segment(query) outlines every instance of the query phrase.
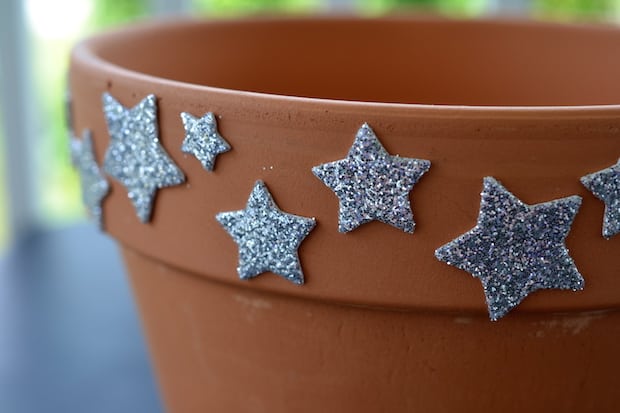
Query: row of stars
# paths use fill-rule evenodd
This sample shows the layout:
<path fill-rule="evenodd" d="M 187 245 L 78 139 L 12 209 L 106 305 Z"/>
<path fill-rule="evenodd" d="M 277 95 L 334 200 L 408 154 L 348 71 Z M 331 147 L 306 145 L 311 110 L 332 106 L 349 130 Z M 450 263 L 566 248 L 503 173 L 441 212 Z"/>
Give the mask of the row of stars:
<path fill-rule="evenodd" d="M 533 205 L 526 205 L 491 176 L 483 180 L 480 211 L 476 227 L 436 250 L 435 255 L 439 260 L 468 272 L 482 282 L 491 320 L 500 319 L 533 291 L 548 288 L 583 290 L 584 282 L 564 243 L 582 201 L 578 195 Z M 389 155 L 369 125 L 365 124 L 357 132 L 353 145 L 344 159 L 316 166 L 311 170 L 339 199 L 339 232 L 348 232 L 367 222 L 378 220 L 410 233 L 414 233 L 415 225 L 408 194 L 431 166 L 430 161 Z M 149 95 L 133 108 L 126 108 L 107 92 L 103 94 L 103 107 L 110 137 L 110 144 L 104 156 L 103 170 L 125 186 L 141 223 L 149 222 L 157 189 L 184 183 L 185 176 L 159 143 L 156 96 Z M 216 218 L 237 244 L 239 249 L 238 275 L 245 280 L 268 271 L 275 273 L 297 284 L 303 284 L 304 278 L 297 251 L 301 243 L 315 226 L 315 219 L 285 213 L 278 208 L 264 183 L 257 180 L 244 210 L 219 213 Z M 230 150 L 231 146 L 218 132 L 215 116 L 209 112 L 200 119 L 184 111 L 181 116 L 185 130 L 181 151 L 195 155 L 206 171 L 212 171 L 218 155 Z M 101 226 L 103 217 L 101 204 L 109 191 L 109 185 L 95 159 L 91 134 L 87 129 L 81 140 L 72 137 L 72 160 L 80 171 L 83 199 L 90 212 Z M 581 178 L 582 183 L 606 205 L 602 234 L 607 238 L 620 233 L 620 161 L 616 165 Z"/>

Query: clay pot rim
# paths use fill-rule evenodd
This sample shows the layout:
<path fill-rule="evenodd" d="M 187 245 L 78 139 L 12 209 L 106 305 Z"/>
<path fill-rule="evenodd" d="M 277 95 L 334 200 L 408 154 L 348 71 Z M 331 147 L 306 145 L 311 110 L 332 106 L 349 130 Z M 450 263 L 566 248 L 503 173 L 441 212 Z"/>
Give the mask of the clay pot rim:
<path fill-rule="evenodd" d="M 234 99 L 248 99 L 257 101 L 274 102 L 293 104 L 301 110 L 310 110 L 319 106 L 353 111 L 371 108 L 380 112 L 388 112 L 404 116 L 414 114 L 430 118 L 448 118 L 458 116 L 473 118 L 544 119 L 607 118 L 620 116 L 620 104 L 569 105 L 468 105 L 408 103 L 396 103 L 296 96 L 272 93 L 247 91 L 198 84 L 156 76 L 139 72 L 108 61 L 99 55 L 99 50 L 109 42 L 139 33 L 177 29 L 181 27 L 209 25 L 241 25 L 257 23 L 267 24 L 285 21 L 294 23 L 299 22 L 324 21 L 349 23 L 359 21 L 404 21 L 441 22 L 459 25 L 520 26 L 524 28 L 552 27 L 573 30 L 602 31 L 620 32 L 616 27 L 610 25 L 578 23 L 544 22 L 528 19 L 509 17 L 477 18 L 464 20 L 438 16 L 410 15 L 403 15 L 375 18 L 342 15 L 332 16 L 325 15 L 298 17 L 273 17 L 257 16 L 238 18 L 207 20 L 198 18 L 178 17 L 145 21 L 122 27 L 89 37 L 76 45 L 72 52 L 72 59 L 101 72 L 127 79 L 132 79 L 147 83 L 151 82 L 193 93 L 210 93 Z"/>
<path fill-rule="evenodd" d="M 422 275 L 440 265 L 444 267 L 439 277 L 409 277 L 411 267 L 392 271 L 393 279 L 387 284 L 370 275 L 364 284 L 346 277 L 306 283 L 303 289 L 271 275 L 248 281 L 232 277 L 234 243 L 214 220 L 204 220 L 203 232 L 217 227 L 209 241 L 218 245 L 208 254 L 187 249 L 194 238 L 183 238 L 184 242 L 170 241 L 187 229 L 195 228 L 194 222 L 188 218 L 179 225 L 173 212 L 181 200 L 190 206 L 183 217 L 215 216 L 220 211 L 238 210 L 245 204 L 251 184 L 258 179 L 265 179 L 281 209 L 303 216 L 316 217 L 320 224 L 298 251 L 309 282 L 316 275 L 308 258 L 322 249 L 320 237 L 333 238 L 326 231 L 335 230 L 334 196 L 328 189 L 320 193 L 320 206 L 310 202 L 289 203 L 296 196 L 303 196 L 320 184 L 313 179 L 310 186 L 299 186 L 295 174 L 287 173 L 304 163 L 309 178 L 311 166 L 337 159 L 350 147 L 352 136 L 362 120 L 369 121 L 382 137 L 390 123 L 406 124 L 423 121 L 425 129 L 419 136 L 427 141 L 427 135 L 443 137 L 433 144 L 462 160 L 449 134 L 456 127 L 466 135 L 464 145 L 470 137 L 495 147 L 509 140 L 526 141 L 545 148 L 568 136 L 569 146 L 600 133 L 604 142 L 617 142 L 617 129 L 608 125 L 620 118 L 620 105 L 562 106 L 467 106 L 382 103 L 298 97 L 218 88 L 167 79 L 124 68 L 101 57 L 104 47 L 116 46 L 132 35 L 145 35 L 144 30 L 220 25 L 236 25 L 256 22 L 267 23 L 275 20 L 254 18 L 231 21 L 200 21 L 186 19 L 150 22 L 95 37 L 83 42 L 74 50 L 70 80 L 75 106 L 75 130 L 92 129 L 100 162 L 108 137 L 101 107 L 101 93 L 109 92 L 129 108 L 151 92 L 158 98 L 159 122 L 162 143 L 187 176 L 204 176 L 189 188 L 174 188 L 158 193 L 154 216 L 149 225 L 139 223 L 120 183 L 112 181 L 112 192 L 104 206 L 106 218 L 105 230 L 123 246 L 166 265 L 214 281 L 221 281 L 240 287 L 281 294 L 297 299 L 311 299 L 330 303 L 404 311 L 458 312 L 482 315 L 486 308 L 479 283 L 464 273 L 456 285 L 453 277 L 459 270 L 436 261 L 430 248 L 438 247 L 461 233 L 455 226 L 447 232 L 425 230 L 421 224 L 412 243 L 420 260 L 416 267 Z M 281 164 L 276 175 L 266 171 L 262 161 L 256 161 L 251 151 L 235 151 L 218 161 L 217 173 L 227 174 L 243 158 L 244 174 L 229 174 L 227 180 L 207 179 L 198 163 L 179 154 L 181 134 L 172 131 L 182 131 L 178 112 L 187 108 L 196 113 L 212 112 L 223 115 L 221 126 L 226 129 L 224 136 L 245 136 L 253 139 L 243 141 L 248 147 L 262 148 L 254 132 L 297 125 L 296 133 L 286 135 L 293 142 L 322 142 L 316 124 L 344 140 L 330 140 L 330 157 L 301 150 L 294 162 Z M 518 306 L 521 312 L 560 312 L 618 310 L 617 277 L 607 273 L 597 278 L 598 288 L 590 288 L 579 298 L 562 291 L 552 292 Z M 612 162 L 606 158 L 610 152 L 597 153 L 589 167 L 572 161 L 568 172 L 556 177 L 564 182 L 542 196 L 538 185 L 512 190 L 527 202 L 534 203 L 587 191 L 575 178 Z M 428 205 L 434 198 L 433 181 L 442 176 L 430 173 L 416 190 L 414 203 L 420 222 L 430 222 L 435 213 L 424 219 L 424 199 Z M 380 223 L 371 223 L 351 236 L 357 240 L 348 245 L 363 245 L 362 240 L 385 234 L 384 240 L 399 245 L 407 235 L 397 231 L 385 232 Z M 601 203 L 589 195 L 589 214 L 580 213 L 580 222 L 595 221 L 594 230 L 579 233 L 598 247 L 602 241 L 600 234 Z M 435 159 L 430 151 L 421 152 L 415 140 L 407 138 L 412 130 L 406 128 L 385 135 L 398 141 L 403 153 L 414 153 L 424 159 Z M 476 183 L 470 185 L 470 177 L 463 181 L 468 187 L 467 199 L 475 215 L 479 201 L 480 177 L 490 174 L 476 167 Z M 225 202 L 203 204 L 205 189 L 226 191 L 233 184 L 244 193 L 229 194 Z M 523 24 L 534 27 L 557 27 L 535 22 L 480 20 L 469 24 Z M 280 108 L 295 107 L 295 116 L 288 118 L 275 111 L 269 116 L 261 116 L 268 105 Z M 514 175 L 512 162 L 492 171 L 501 180 Z M 209 258 L 224 253 L 229 260 L 226 269 L 212 267 Z M 451 162 L 452 169 L 443 169 L 444 177 L 462 175 L 460 163 Z M 539 125 L 535 130 L 525 129 L 525 134 L 513 132 L 528 121 Z M 443 22 L 447 19 L 401 19 L 395 21 Z M 362 19 L 337 17 L 328 21 L 358 22 Z M 473 214 L 461 230 L 468 231 L 476 220 Z M 619 34 L 620 30 L 603 28 L 603 33 Z M 280 133 L 269 133 L 270 139 L 279 139 Z M 576 126 L 574 121 L 585 122 L 583 130 Z M 317 19 L 312 18 L 286 20 L 292 22 Z M 375 21 L 391 21 L 395 19 L 371 19 Z M 343 264 L 332 272 L 343 271 Z M 296 188 L 287 192 L 281 188 Z M 584 154 L 581 150 L 571 156 Z"/>

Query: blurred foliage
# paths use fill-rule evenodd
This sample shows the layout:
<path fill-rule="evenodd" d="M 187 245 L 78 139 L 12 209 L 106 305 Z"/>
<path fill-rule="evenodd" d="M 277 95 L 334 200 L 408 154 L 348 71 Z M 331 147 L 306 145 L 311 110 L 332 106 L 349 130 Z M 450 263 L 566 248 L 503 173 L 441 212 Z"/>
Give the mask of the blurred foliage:
<path fill-rule="evenodd" d="M 583 19 L 594 20 L 613 20 L 617 19 L 620 8 L 620 0 L 533 0 L 533 11 L 535 15 L 546 18 L 565 20 Z"/>
<path fill-rule="evenodd" d="M 487 9 L 488 0 L 368 0 L 360 2 L 360 11 L 371 14 L 379 14 L 396 11 L 407 10 L 417 11 L 436 12 L 444 14 L 460 16 L 471 16 L 483 13 Z"/>
<path fill-rule="evenodd" d="M 99 29 L 124 23 L 129 22 L 138 18 L 146 16 L 148 13 L 147 1 L 143 0 L 125 0 L 119 1 L 99 0 L 95 0 L 94 5 L 93 12 L 90 20 L 94 29 Z"/>
<path fill-rule="evenodd" d="M 228 15 L 249 14 L 267 11 L 276 11 L 288 13 L 303 13 L 315 10 L 321 5 L 320 1 L 316 0 L 194 0 L 193 4 L 196 11 L 203 11 L 215 15 Z"/>
<path fill-rule="evenodd" d="M 194 0 L 194 5 L 197 10 L 209 13 L 213 15 L 227 15 L 248 14 L 266 11 L 276 11 L 288 13 L 300 13 L 318 10 L 325 6 L 326 2 L 318 0 Z M 430 11 L 436 11 L 449 14 L 462 15 L 474 15 L 482 13 L 485 9 L 488 0 L 361 0 L 353 3 L 360 12 L 366 14 L 379 14 L 407 9 Z"/>

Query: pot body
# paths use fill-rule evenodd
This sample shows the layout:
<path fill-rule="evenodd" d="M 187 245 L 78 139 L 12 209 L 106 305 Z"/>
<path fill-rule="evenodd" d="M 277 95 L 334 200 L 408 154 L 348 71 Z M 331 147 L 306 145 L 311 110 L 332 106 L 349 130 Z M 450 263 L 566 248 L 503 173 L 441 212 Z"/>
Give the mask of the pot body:
<path fill-rule="evenodd" d="M 387 310 L 332 304 L 268 293 L 209 280 L 168 266 L 125 248 L 124 255 L 140 310 L 164 398 L 169 412 L 395 412 L 501 411 L 506 412 L 616 412 L 620 406 L 617 390 L 620 359 L 617 355 L 620 332 L 620 313 L 613 311 L 520 314 L 492 324 L 485 314 L 469 314 Z"/>
<path fill-rule="evenodd" d="M 497 22 L 458 22 L 422 19 L 357 20 L 344 18 L 289 21 L 177 22 L 140 26 L 92 39 L 75 48 L 71 66 L 74 130 L 91 129 L 97 162 L 101 164 L 110 141 L 101 106 L 101 95 L 108 92 L 129 109 L 151 93 L 157 97 L 159 142 L 186 176 L 186 183 L 158 190 L 150 222 L 140 223 L 121 183 L 110 179 L 111 191 L 103 204 L 105 229 L 121 244 L 168 412 L 444 412 L 464 411 L 543 412 L 620 412 L 617 390 L 620 365 L 620 235 L 608 240 L 600 236 L 604 205 L 579 183 L 580 177 L 614 164 L 620 155 L 620 54 L 614 53 L 620 41 L 618 29 Z M 435 259 L 434 250 L 475 226 L 483 177 L 494 176 L 527 205 L 575 195 L 584 199 L 565 244 L 586 282 L 584 291 L 541 290 L 527 297 L 515 310 L 497 322 L 490 322 L 480 281 Z M 370 222 L 347 234 L 338 233 L 338 198 L 312 174 L 313 166 L 345 158 L 359 127 L 367 121 L 390 154 L 431 160 L 431 168 L 409 194 L 417 226 L 413 235 L 379 222 Z M 301 287 L 268 273 L 247 281 L 237 278 L 238 247 L 214 218 L 217 213 L 244 209 L 254 181 L 263 179 L 280 208 L 288 213 L 316 218 L 317 226 L 298 248 L 306 283 Z M 197 160 L 181 151 L 184 134 L 180 113 L 216 113 L 219 130 L 233 149 L 217 157 L 214 172 L 206 172 Z"/>

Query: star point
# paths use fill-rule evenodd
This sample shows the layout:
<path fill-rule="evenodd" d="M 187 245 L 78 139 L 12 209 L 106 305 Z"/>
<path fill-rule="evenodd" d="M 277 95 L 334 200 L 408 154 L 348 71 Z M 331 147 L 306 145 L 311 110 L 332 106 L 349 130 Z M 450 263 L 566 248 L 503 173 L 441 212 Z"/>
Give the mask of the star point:
<path fill-rule="evenodd" d="M 582 184 L 595 196 L 605 203 L 605 210 L 603 220 L 602 234 L 607 240 L 620 233 L 620 159 L 616 164 L 594 173 L 585 176 L 580 179 Z"/>
<path fill-rule="evenodd" d="M 534 205 L 525 204 L 492 177 L 484 178 L 479 217 L 474 228 L 434 251 L 437 259 L 471 274 L 482 283 L 491 320 L 496 321 L 522 302 L 530 293 L 542 289 L 567 289 L 575 291 L 583 289 L 584 281 L 569 254 L 565 241 L 581 203 L 580 196 L 572 196 Z"/>
<path fill-rule="evenodd" d="M 181 116 L 185 130 L 185 136 L 181 150 L 185 153 L 194 155 L 201 163 L 204 169 L 208 171 L 213 171 L 215 160 L 218 155 L 228 151 L 232 148 L 227 141 L 219 134 L 216 118 L 212 112 L 206 113 L 202 118 L 198 118 L 186 112 L 182 112 Z"/>
<path fill-rule="evenodd" d="M 95 157 L 91 130 L 85 129 L 81 140 L 72 135 L 70 143 L 71 147 L 71 156 L 72 162 L 79 172 L 82 200 L 92 218 L 95 220 L 99 228 L 103 229 L 103 217 L 102 202 L 108 194 L 110 189 L 109 184 L 104 177 Z"/>
<path fill-rule="evenodd" d="M 409 197 L 409 193 L 420 178 L 430 169 L 430 161 L 390 155 L 383 146 L 369 125 L 365 122 L 357 132 L 353 145 L 344 159 L 316 166 L 312 170 L 315 176 L 333 191 L 339 199 L 339 232 L 348 232 L 370 221 L 377 220 L 393 226 L 407 233 L 413 233 L 415 228 Z"/>
<path fill-rule="evenodd" d="M 126 108 L 121 104 L 110 94 L 106 92 L 102 97 L 104 113 L 110 137 L 110 144 L 106 152 L 104 160 L 104 171 L 123 184 L 127 188 L 129 198 L 132 203 L 141 222 L 145 223 L 150 220 L 155 196 L 159 189 L 180 184 L 186 180 L 184 174 L 172 160 L 161 145 L 159 138 L 157 111 L 157 101 L 155 95 L 150 94 L 132 108 Z"/>
<path fill-rule="evenodd" d="M 268 271 L 272 272 L 296 284 L 300 285 L 304 283 L 304 277 L 298 255 L 298 249 L 301 243 L 309 234 L 316 224 L 315 219 L 298 216 L 281 211 L 276 204 L 263 181 L 257 181 L 250 195 L 245 210 L 222 212 L 216 215 L 217 220 L 238 245 L 239 253 L 238 272 L 240 279 L 250 279 Z"/>

